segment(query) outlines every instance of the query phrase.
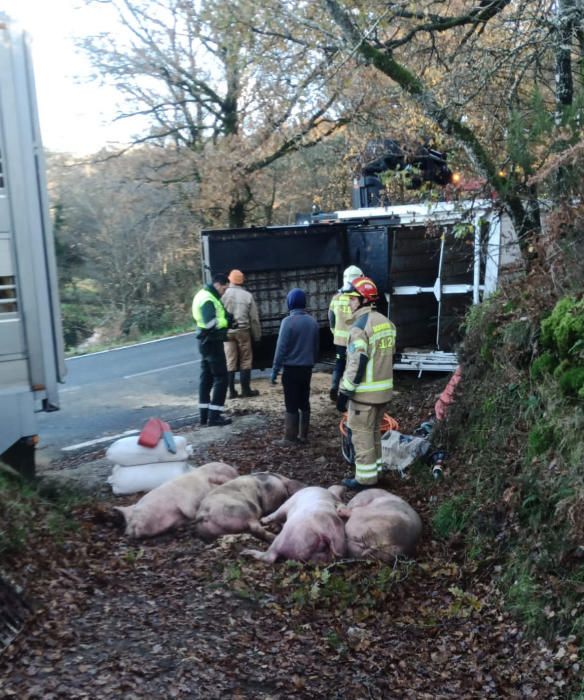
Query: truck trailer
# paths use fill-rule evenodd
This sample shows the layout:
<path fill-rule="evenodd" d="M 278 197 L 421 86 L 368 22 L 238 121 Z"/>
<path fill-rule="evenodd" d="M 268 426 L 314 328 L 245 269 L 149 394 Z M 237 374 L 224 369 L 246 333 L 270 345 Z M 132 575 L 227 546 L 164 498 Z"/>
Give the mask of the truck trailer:
<path fill-rule="evenodd" d="M 53 411 L 59 408 L 58 385 L 65 377 L 64 355 L 54 243 L 49 213 L 43 149 L 41 141 L 30 48 L 27 34 L 6 16 L 0 14 L 0 344 L 0 458 L 29 477 L 34 474 L 34 450 L 37 432 L 35 414 L 40 411 Z"/>
<path fill-rule="evenodd" d="M 254 353 L 254 368 L 270 367 L 281 319 L 287 314 L 286 293 L 295 286 L 306 291 L 308 309 L 316 318 L 321 328 L 321 346 L 324 360 L 332 350 L 332 337 L 328 327 L 328 308 L 332 297 L 342 283 L 343 269 L 352 264 L 359 266 L 377 285 L 382 295 L 378 308 L 392 319 L 397 328 L 397 350 L 394 367 L 399 370 L 452 372 L 457 366 L 456 348 L 461 336 L 461 323 L 469 307 L 480 302 L 496 289 L 502 269 L 516 266 L 519 256 L 512 226 L 491 201 L 443 201 L 358 208 L 321 214 L 298 215 L 293 225 L 207 230 L 201 232 L 201 243 L 204 279 L 208 282 L 214 274 L 237 268 L 245 273 L 247 288 L 253 293 L 259 308 L 264 337 Z"/>

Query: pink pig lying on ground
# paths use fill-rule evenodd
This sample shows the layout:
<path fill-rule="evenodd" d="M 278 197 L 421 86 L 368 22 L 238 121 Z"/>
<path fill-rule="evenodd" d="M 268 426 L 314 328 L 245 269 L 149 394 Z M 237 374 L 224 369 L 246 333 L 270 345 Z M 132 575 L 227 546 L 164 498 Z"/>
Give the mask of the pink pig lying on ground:
<path fill-rule="evenodd" d="M 283 559 L 317 563 L 327 563 L 336 557 L 344 556 L 346 549 L 346 543 L 344 523 L 337 513 L 336 507 L 340 500 L 336 494 L 337 487 L 332 487 L 328 490 L 320 487 L 307 487 L 296 493 L 273 513 L 260 521 L 264 525 L 274 522 L 285 522 L 283 528 L 266 552 L 250 549 L 243 550 L 242 554 L 252 556 L 259 560 L 272 563 L 279 559 Z"/>
<path fill-rule="evenodd" d="M 275 536 L 260 525 L 260 518 L 276 509 L 288 498 L 305 485 L 300 482 L 289 479 L 281 475 L 267 472 L 263 472 L 239 477 L 215 489 L 205 497 L 200 506 L 196 521 L 196 533 L 201 539 L 210 542 L 222 535 L 248 532 L 262 540 L 271 542 Z"/>
<path fill-rule="evenodd" d="M 136 538 L 154 536 L 194 518 L 203 499 L 214 487 L 236 478 L 238 474 L 237 469 L 222 462 L 213 462 L 204 465 L 188 473 L 175 478 L 144 495 L 135 505 L 113 508 L 122 514 L 126 523 L 126 535 Z"/>
<path fill-rule="evenodd" d="M 413 555 L 422 529 L 421 519 L 409 504 L 399 497 L 381 489 L 368 489 L 354 496 L 346 506 L 338 509 L 339 516 L 348 519 L 345 525 L 348 554 L 352 557 L 374 559 L 389 562 L 399 555 Z"/>

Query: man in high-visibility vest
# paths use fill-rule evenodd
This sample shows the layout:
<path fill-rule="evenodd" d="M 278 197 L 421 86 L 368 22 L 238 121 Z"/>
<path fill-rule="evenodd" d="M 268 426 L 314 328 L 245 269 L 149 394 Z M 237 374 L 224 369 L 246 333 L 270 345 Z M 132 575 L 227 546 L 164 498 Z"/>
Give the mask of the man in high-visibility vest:
<path fill-rule="evenodd" d="M 348 339 L 346 368 L 341 381 L 337 407 L 342 413 L 348 408 L 348 424 L 355 452 L 355 478 L 345 479 L 342 483 L 348 488 L 356 490 L 375 485 L 378 478 L 378 471 L 381 467 L 381 445 L 380 424 L 393 389 L 393 355 L 395 350 L 396 332 L 394 324 L 386 317 L 374 309 L 374 304 L 378 297 L 377 287 L 373 281 L 365 276 L 353 280 L 352 288 L 349 292 L 353 321 Z"/>
<path fill-rule="evenodd" d="M 229 284 L 227 276 L 223 274 L 215 274 L 211 284 L 207 284 L 195 295 L 192 305 L 192 312 L 197 327 L 196 336 L 198 340 L 201 359 L 199 390 L 200 425 L 217 426 L 229 425 L 232 421 L 222 415 L 228 386 L 228 375 L 223 343 L 227 338 L 227 329 L 233 326 L 233 318 L 223 306 L 221 299 Z"/>
<path fill-rule="evenodd" d="M 332 401 L 337 402 L 339 384 L 345 369 L 346 359 L 346 351 L 350 329 L 352 322 L 352 313 L 349 303 L 350 298 L 347 292 L 351 291 L 351 284 L 355 278 L 364 276 L 362 270 L 356 266 L 351 265 L 343 272 L 343 285 L 333 297 L 329 305 L 328 318 L 335 348 L 335 364 L 332 376 L 331 388 L 329 394 Z"/>

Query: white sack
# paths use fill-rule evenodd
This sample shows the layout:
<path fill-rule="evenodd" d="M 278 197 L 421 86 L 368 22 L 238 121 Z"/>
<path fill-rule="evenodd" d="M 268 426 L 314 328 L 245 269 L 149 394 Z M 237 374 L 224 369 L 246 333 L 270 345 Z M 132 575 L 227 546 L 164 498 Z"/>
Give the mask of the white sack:
<path fill-rule="evenodd" d="M 113 493 L 117 495 L 125 495 L 140 492 L 147 492 L 167 482 L 192 470 L 186 462 L 174 462 L 155 463 L 132 466 L 125 466 L 115 465 L 107 481 L 111 485 Z"/>
<path fill-rule="evenodd" d="M 382 458 L 383 463 L 386 469 L 396 470 L 403 474 L 404 471 L 415 459 L 423 457 L 431 448 L 430 441 L 426 438 L 408 435 L 404 435 L 397 431 L 392 430 L 385 433 L 381 438 Z"/>
<path fill-rule="evenodd" d="M 174 436 L 177 453 L 173 454 L 168 450 L 162 438 L 155 448 L 151 448 L 142 446 L 138 444 L 138 436 L 132 436 L 124 438 L 118 439 L 106 450 L 106 458 L 117 465 L 124 466 L 132 466 L 156 463 L 157 462 L 179 462 L 186 461 L 190 455 L 187 446 L 186 438 L 182 436 Z"/>

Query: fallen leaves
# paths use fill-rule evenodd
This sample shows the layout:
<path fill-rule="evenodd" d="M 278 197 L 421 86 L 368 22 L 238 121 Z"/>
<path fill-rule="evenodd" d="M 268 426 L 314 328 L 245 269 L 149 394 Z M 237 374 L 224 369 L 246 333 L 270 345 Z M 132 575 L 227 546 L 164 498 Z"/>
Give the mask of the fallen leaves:
<path fill-rule="evenodd" d="M 138 544 L 128 542 L 107 517 L 107 503 L 77 506 L 74 517 L 82 526 L 66 533 L 61 544 L 40 530 L 26 554 L 8 563 L 37 612 L 29 618 L 25 630 L 0 659 L 0 696 L 20 699 L 85 698 L 96 700 L 156 698 L 255 699 L 318 698 L 352 700 L 375 698 L 564 698 L 579 678 L 578 647 L 575 639 L 559 640 L 555 646 L 539 640 L 528 642 L 515 622 L 501 609 L 496 587 L 490 581 L 469 583 L 468 569 L 447 546 L 434 542 L 427 527 L 416 561 L 398 561 L 394 567 L 374 562 L 338 562 L 323 568 L 286 563 L 268 567 L 238 556 L 251 541 L 249 536 L 228 536 L 209 546 L 194 539 L 190 527 Z M 210 446 L 199 458 L 205 462 L 219 457 L 238 466 L 243 473 L 268 468 L 308 482 L 326 485 L 340 480 L 346 471 L 339 453 L 338 420 L 323 387 L 313 395 L 313 431 L 309 444 L 295 449 L 273 448 L 266 435 L 278 435 L 281 417 L 266 415 L 266 426 L 256 434 L 236 435 L 225 444 Z M 428 511 L 427 493 L 413 480 L 389 476 L 389 488 L 406 498 L 424 517 Z M 420 415 L 435 392 L 421 384 L 419 391 Z M 411 392 L 407 393 L 407 405 L 416 406 Z"/>

